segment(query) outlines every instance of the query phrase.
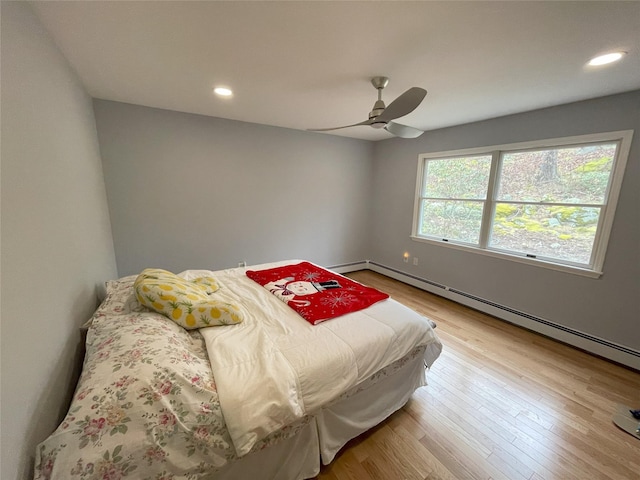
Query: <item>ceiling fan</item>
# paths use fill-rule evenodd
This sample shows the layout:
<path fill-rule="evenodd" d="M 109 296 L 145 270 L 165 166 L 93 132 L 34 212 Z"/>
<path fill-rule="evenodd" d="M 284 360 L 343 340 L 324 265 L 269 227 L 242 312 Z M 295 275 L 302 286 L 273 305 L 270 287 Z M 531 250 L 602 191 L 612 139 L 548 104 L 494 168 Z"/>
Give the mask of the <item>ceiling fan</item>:
<path fill-rule="evenodd" d="M 424 131 L 391 121 L 407 115 L 417 108 L 428 92 L 420 87 L 412 87 L 406 91 L 385 107 L 385 103 L 382 100 L 382 90 L 389 84 L 389 78 L 382 76 L 376 76 L 371 79 L 371 83 L 378 91 L 378 99 L 374 104 L 373 108 L 369 114 L 369 119 L 356 124 L 332 128 L 316 129 L 309 129 L 309 131 L 328 131 L 358 126 L 363 126 L 367 125 L 378 129 L 383 128 L 390 133 L 401 138 L 415 138 L 421 135 Z"/>

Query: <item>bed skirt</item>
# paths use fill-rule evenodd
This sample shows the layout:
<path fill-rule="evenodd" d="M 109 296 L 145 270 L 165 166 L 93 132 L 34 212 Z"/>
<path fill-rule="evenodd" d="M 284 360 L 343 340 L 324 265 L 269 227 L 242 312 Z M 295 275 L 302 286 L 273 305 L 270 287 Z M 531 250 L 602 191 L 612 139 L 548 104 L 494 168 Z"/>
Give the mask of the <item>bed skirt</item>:
<path fill-rule="evenodd" d="M 310 422 L 295 435 L 267 448 L 246 455 L 220 469 L 213 477 L 217 480 L 229 480 L 241 478 L 258 478 L 274 480 L 301 480 L 315 477 L 320 472 L 321 464 L 326 465 L 333 461 L 340 450 L 347 442 L 377 425 L 403 406 L 417 388 L 426 385 L 425 372 L 425 361 L 428 365 L 441 352 L 430 345 L 419 347 L 403 358 L 374 375 L 313 415 Z"/>

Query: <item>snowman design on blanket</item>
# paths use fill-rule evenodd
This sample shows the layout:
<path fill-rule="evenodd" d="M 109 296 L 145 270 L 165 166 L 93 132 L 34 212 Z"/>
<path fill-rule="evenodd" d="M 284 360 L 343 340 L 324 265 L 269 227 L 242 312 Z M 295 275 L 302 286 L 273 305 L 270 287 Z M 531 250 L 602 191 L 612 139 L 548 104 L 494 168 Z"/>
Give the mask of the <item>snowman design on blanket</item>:
<path fill-rule="evenodd" d="M 292 277 L 287 277 L 283 279 L 265 284 L 264 287 L 285 303 L 289 304 L 291 302 L 301 306 L 308 306 L 311 304 L 310 300 L 306 300 L 295 298 L 314 294 L 330 289 L 342 288 L 340 284 L 335 280 L 321 282 L 297 281 Z"/>

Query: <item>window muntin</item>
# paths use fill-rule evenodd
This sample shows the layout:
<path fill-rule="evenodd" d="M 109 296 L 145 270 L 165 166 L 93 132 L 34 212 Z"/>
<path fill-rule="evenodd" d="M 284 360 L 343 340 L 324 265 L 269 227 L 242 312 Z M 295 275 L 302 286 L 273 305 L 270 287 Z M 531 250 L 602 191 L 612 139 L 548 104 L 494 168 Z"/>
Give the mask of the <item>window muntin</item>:
<path fill-rule="evenodd" d="M 483 253 L 570 271 L 576 268 L 598 274 L 601 269 L 633 131 L 601 134 L 424 155 L 420 155 L 413 238 L 448 245 L 455 248 L 468 248 Z"/>

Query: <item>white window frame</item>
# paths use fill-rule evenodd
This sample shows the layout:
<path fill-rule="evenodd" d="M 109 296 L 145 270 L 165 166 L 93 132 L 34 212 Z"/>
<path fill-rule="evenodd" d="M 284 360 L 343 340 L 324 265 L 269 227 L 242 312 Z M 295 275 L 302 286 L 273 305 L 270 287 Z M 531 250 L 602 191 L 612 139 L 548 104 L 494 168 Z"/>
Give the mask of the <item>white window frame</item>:
<path fill-rule="evenodd" d="M 417 241 L 453 248 L 537 266 L 596 278 L 601 276 L 610 234 L 633 135 L 633 130 L 610 132 L 558 138 L 449 151 L 419 154 L 418 161 L 413 221 L 411 239 Z M 498 175 L 502 154 L 516 151 L 573 147 L 584 144 L 607 143 L 617 142 L 618 145 L 594 240 L 590 264 L 588 266 L 539 256 L 533 258 L 525 253 L 520 253 L 488 246 L 496 202 Z M 419 234 L 424 183 L 425 167 L 428 160 L 463 157 L 472 155 L 491 155 L 492 159 L 487 195 L 484 205 L 479 244 L 475 245 L 449 239 L 443 239 Z"/>

